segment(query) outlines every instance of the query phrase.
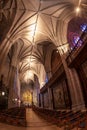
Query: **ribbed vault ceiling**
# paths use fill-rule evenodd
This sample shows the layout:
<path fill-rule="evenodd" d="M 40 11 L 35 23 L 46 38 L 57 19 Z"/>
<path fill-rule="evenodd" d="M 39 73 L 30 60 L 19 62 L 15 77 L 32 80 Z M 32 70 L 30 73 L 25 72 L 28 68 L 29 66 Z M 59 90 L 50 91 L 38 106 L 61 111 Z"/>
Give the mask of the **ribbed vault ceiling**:
<path fill-rule="evenodd" d="M 68 44 L 67 41 L 67 29 L 68 23 L 71 19 L 77 15 L 75 11 L 75 8 L 78 6 L 82 7 L 81 8 L 81 13 L 78 15 L 86 17 L 87 9 L 87 0 L 7 0 L 3 0 L 1 1 L 0 2 L 1 7 L 0 14 L 0 20 L 2 23 L 2 17 L 4 17 L 6 21 L 7 20 L 12 18 L 13 20 L 13 22 L 9 28 L 6 38 L 9 39 L 10 43 L 11 44 L 18 43 L 19 41 L 19 45 L 21 49 L 21 51 L 19 48 L 20 58 L 19 57 L 20 61 L 19 67 L 20 65 L 20 72 L 23 68 L 25 72 L 27 66 L 27 71 L 32 61 L 34 61 L 35 65 L 38 62 L 44 64 L 44 58 L 43 49 L 40 48 L 38 52 L 38 45 L 40 42 L 43 46 L 46 40 L 47 41 L 52 42 L 57 46 L 55 47 L 59 48 Z M 19 38 L 20 39 L 22 40 L 22 45 L 20 42 Z M 15 12 L 14 19 L 13 16 L 13 12 Z M 21 48 L 20 43 L 22 46 Z M 29 64 L 29 66 L 28 67 L 28 62 Z M 34 66 L 34 68 L 33 71 L 35 68 Z M 41 56 L 42 54 L 42 58 Z"/>
<path fill-rule="evenodd" d="M 86 0 L 60 0 L 62 1 L 58 0 L 8 0 L 7 4 L 5 4 L 4 9 L 3 7 L 2 12 L 7 19 L 9 14 L 11 18 L 11 16 L 13 11 L 16 10 L 14 21 L 8 36 L 9 37 L 11 36 L 14 40 L 19 38 L 19 37 L 23 39 L 23 40 L 28 40 L 28 45 L 29 44 L 36 44 L 42 41 L 46 40 L 50 40 L 54 42 L 57 46 L 62 44 L 61 42 L 61 35 L 64 32 L 60 32 L 62 27 L 60 26 L 64 26 L 64 23 L 67 23 L 71 18 L 75 16 L 75 12 L 74 10 L 79 3 L 80 2 L 84 14 L 86 13 L 85 11 L 87 6 L 85 5 L 87 4 Z M 67 38 L 63 38 L 64 41 L 62 41 L 63 42 L 66 42 L 66 39 Z M 25 41 L 26 45 L 27 43 L 26 41 Z M 65 35 L 66 37 L 66 32 Z"/>

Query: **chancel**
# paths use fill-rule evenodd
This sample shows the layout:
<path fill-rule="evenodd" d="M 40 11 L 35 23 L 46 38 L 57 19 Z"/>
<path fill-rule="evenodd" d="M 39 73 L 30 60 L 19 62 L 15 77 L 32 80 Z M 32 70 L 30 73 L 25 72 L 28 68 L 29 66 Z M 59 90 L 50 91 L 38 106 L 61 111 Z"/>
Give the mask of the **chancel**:
<path fill-rule="evenodd" d="M 87 130 L 87 0 L 0 0 L 0 130 L 8 130 L 10 129 L 21 130 L 19 129 L 28 130 Z"/>

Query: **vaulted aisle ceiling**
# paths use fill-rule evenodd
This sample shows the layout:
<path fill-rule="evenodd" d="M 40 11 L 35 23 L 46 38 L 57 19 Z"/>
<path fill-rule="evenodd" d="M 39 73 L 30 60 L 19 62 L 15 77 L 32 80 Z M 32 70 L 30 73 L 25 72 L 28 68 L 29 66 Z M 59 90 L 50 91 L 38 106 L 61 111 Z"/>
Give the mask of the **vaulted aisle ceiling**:
<path fill-rule="evenodd" d="M 11 46 L 15 43 L 17 43 L 18 42 L 20 47 L 20 40 L 22 41 L 23 45 L 23 46 L 19 48 L 29 48 L 29 51 L 25 50 L 27 49 L 22 49 L 20 57 L 20 59 L 24 59 L 22 60 L 20 60 L 20 70 L 23 69 L 23 67 L 26 72 L 26 66 L 29 70 L 30 62 L 33 61 L 36 63 L 36 61 L 40 62 L 43 64 L 44 63 L 43 56 L 41 58 L 41 55 L 43 55 L 42 52 L 41 47 L 38 52 L 38 45 L 40 42 L 43 46 L 45 42 L 43 41 L 48 41 L 54 43 L 59 50 L 61 46 L 62 47 L 68 45 L 67 40 L 67 29 L 68 23 L 71 19 L 77 15 L 75 11 L 75 8 L 79 6 L 81 7 L 81 13 L 78 15 L 83 16 L 87 17 L 86 16 L 87 10 L 87 1 L 85 0 L 7 0 L 3 0 L 1 1 L 0 2 L 0 20 L 2 23 L 3 18 L 8 21 L 12 20 L 11 26 L 9 26 L 8 32 L 6 38 L 7 39 L 10 41 Z M 5 30 L 7 29 L 5 28 L 2 29 Z M 5 31 L 1 32 L 3 33 Z M 34 56 L 31 55 L 35 54 L 34 55 Z"/>
<path fill-rule="evenodd" d="M 67 23 L 71 18 L 75 16 L 75 10 L 74 10 L 79 4 L 80 2 L 83 11 L 85 10 L 87 6 L 86 4 L 87 4 L 86 0 L 81 1 L 81 0 L 43 0 L 8 0 L 7 4 L 5 6 L 2 11 L 2 12 L 7 19 L 9 14 L 11 16 L 13 11 L 16 10 L 16 16 L 15 16 L 13 24 L 9 33 L 8 36 L 9 37 L 11 36 L 14 40 L 20 38 L 24 40 L 25 44 L 36 44 L 42 41 L 46 40 L 50 40 L 58 46 L 67 42 L 66 35 L 67 34 L 63 35 L 63 40 L 62 37 L 61 36 L 63 33 L 61 28 L 63 28 L 60 26 L 64 26 L 64 23 Z M 61 38 L 62 40 L 61 42 Z M 66 32 L 66 29 L 65 31 Z"/>

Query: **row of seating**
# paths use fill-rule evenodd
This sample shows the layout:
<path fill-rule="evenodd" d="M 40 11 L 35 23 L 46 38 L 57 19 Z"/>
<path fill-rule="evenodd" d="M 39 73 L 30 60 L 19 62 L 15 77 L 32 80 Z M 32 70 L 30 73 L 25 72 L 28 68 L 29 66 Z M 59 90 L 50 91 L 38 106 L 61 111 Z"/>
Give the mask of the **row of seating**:
<path fill-rule="evenodd" d="M 1 111 L 0 114 L 0 122 L 8 123 L 8 124 L 20 126 L 26 126 L 26 108 L 24 107 L 14 107 L 16 108 L 12 108 L 5 110 Z"/>
<path fill-rule="evenodd" d="M 55 124 L 59 127 L 66 127 L 64 128 L 68 127 L 66 128 L 70 130 L 72 129 L 75 128 L 79 129 L 77 128 L 85 128 L 85 130 L 87 130 L 87 111 L 79 111 L 81 110 L 75 111 L 70 110 L 66 111 L 65 110 L 63 111 L 58 111 L 46 109 L 40 108 L 34 106 L 33 109 L 35 112 L 48 121 L 49 121 Z"/>
<path fill-rule="evenodd" d="M 16 108 L 12 108 L 2 111 L 1 113 L 5 114 L 3 115 L 8 115 L 13 117 L 16 116 L 20 118 L 20 117 L 23 118 L 24 118 L 26 114 L 24 114 L 26 113 L 25 108 L 26 107 L 14 107 Z M 24 113 L 23 113 L 23 112 L 24 112 Z"/>

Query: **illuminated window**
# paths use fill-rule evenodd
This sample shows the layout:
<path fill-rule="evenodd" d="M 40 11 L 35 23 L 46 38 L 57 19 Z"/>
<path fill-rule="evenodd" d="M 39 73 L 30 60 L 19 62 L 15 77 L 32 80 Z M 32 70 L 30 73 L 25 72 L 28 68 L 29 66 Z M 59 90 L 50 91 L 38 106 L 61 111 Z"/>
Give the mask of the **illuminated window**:
<path fill-rule="evenodd" d="M 45 80 L 46 84 L 48 81 L 48 77 L 46 75 L 46 82 Z"/>
<path fill-rule="evenodd" d="M 85 31 L 87 32 L 87 24 L 82 24 L 80 27 L 82 32 L 86 32 Z"/>

